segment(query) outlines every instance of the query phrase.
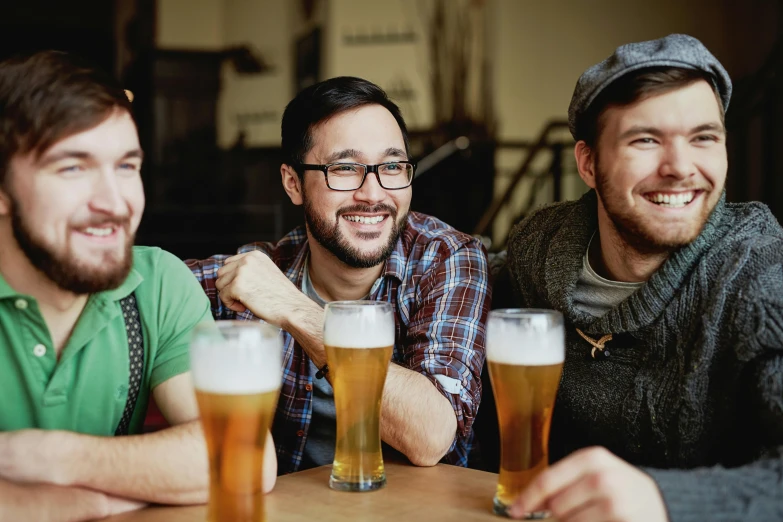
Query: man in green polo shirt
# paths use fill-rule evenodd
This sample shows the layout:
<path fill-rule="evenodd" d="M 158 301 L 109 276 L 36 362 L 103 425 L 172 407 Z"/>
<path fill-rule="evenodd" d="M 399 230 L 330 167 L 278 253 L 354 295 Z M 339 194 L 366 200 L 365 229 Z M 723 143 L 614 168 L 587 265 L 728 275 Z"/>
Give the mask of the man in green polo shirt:
<path fill-rule="evenodd" d="M 142 156 L 128 96 L 114 80 L 72 56 L 54 51 L 0 62 L 0 520 L 86 520 L 136 508 L 147 503 L 195 504 L 206 500 L 208 479 L 206 454 L 189 372 L 188 349 L 190 331 L 201 321 L 212 321 L 208 300 L 184 263 L 161 249 L 131 246 L 145 205 L 140 172 Z M 153 397 L 172 427 L 153 434 L 140 435 L 148 399 Z M 274 483 L 275 458 L 268 454 L 269 474 Z"/>

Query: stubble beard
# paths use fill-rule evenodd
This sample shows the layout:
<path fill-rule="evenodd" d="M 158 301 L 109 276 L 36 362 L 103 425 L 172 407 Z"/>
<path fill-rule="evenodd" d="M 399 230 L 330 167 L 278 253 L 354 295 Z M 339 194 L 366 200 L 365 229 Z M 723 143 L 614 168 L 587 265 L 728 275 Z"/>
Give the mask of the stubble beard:
<path fill-rule="evenodd" d="M 85 295 L 117 288 L 125 281 L 132 267 L 133 261 L 132 247 L 134 240 L 133 235 L 129 233 L 130 226 L 129 219 L 101 220 L 100 224 L 111 223 L 125 230 L 126 243 L 122 259 L 118 260 L 114 252 L 105 255 L 101 266 L 106 267 L 101 271 L 68 256 L 68 252 L 58 252 L 36 237 L 19 210 L 19 205 L 12 201 L 11 210 L 11 223 L 14 236 L 20 248 L 32 265 L 60 288 L 77 295 Z"/>
<path fill-rule="evenodd" d="M 668 254 L 688 245 L 698 237 L 709 219 L 717 204 L 717 200 L 710 204 L 704 204 L 698 217 L 686 226 L 679 226 L 675 233 L 662 233 L 660 229 L 661 225 L 631 209 L 624 208 L 614 202 L 624 201 L 624 195 L 615 192 L 601 170 L 596 166 L 596 192 L 605 211 L 620 238 L 625 246 L 641 254 Z M 712 195 L 712 191 L 701 194 L 705 200 Z"/>
<path fill-rule="evenodd" d="M 309 231 L 315 240 L 343 263 L 352 268 L 369 268 L 374 267 L 386 261 L 391 255 L 407 223 L 408 211 L 397 220 L 397 210 L 388 205 L 356 205 L 342 208 L 336 212 L 336 220 L 332 224 L 318 214 L 312 206 L 308 198 L 303 196 L 304 201 L 305 219 Z M 341 216 L 357 212 L 370 213 L 387 212 L 392 223 L 392 229 L 387 242 L 383 247 L 374 252 L 365 253 L 350 244 L 339 228 Z M 356 236 L 362 240 L 373 240 L 379 238 L 382 231 L 369 233 L 359 232 Z"/>

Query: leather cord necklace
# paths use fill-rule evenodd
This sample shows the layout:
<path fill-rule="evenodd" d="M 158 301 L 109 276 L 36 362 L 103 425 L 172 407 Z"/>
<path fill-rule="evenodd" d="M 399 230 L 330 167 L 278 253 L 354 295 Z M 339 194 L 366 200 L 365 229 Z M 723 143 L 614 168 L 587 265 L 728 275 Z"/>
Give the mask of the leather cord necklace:
<path fill-rule="evenodd" d="M 605 346 L 606 342 L 612 340 L 612 334 L 607 334 L 596 341 L 584 333 L 578 328 L 576 328 L 577 333 L 592 346 L 591 353 L 591 357 L 596 360 L 605 360 L 610 356 L 610 352 Z"/>

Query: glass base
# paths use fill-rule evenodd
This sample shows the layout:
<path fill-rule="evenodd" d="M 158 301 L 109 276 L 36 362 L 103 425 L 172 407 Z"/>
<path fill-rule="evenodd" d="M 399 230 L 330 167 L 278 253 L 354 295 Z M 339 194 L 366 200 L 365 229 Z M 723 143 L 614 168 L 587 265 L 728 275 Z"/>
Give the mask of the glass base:
<path fill-rule="evenodd" d="M 493 500 L 493 513 L 503 517 L 510 518 L 509 511 L 511 506 L 505 504 L 496 496 Z M 551 513 L 547 511 L 542 511 L 538 512 L 527 513 L 521 518 L 524 520 L 543 520 L 551 517 Z"/>
<path fill-rule="evenodd" d="M 378 479 L 354 482 L 356 481 L 346 481 L 330 476 L 329 487 L 334 490 L 340 491 L 363 492 L 378 490 L 386 485 L 386 480 L 385 476 Z"/>

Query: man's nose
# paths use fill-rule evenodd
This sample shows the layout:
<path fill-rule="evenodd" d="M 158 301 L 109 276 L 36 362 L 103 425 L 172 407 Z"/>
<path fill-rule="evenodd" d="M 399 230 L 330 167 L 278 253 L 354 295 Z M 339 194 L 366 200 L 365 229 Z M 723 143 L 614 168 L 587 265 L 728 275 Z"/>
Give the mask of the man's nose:
<path fill-rule="evenodd" d="M 385 189 L 380 184 L 379 176 L 377 170 L 374 172 L 367 172 L 363 183 L 361 187 L 355 191 L 355 198 L 367 202 L 380 202 L 387 196 Z"/>
<path fill-rule="evenodd" d="M 660 175 L 680 179 L 685 179 L 695 174 L 697 170 L 695 166 L 689 144 L 676 141 L 666 145 L 659 171 Z"/>
<path fill-rule="evenodd" d="M 101 169 L 93 188 L 93 192 L 90 203 L 92 210 L 102 213 L 115 216 L 125 216 L 128 212 L 128 207 L 122 189 L 121 185 L 113 168 Z"/>

